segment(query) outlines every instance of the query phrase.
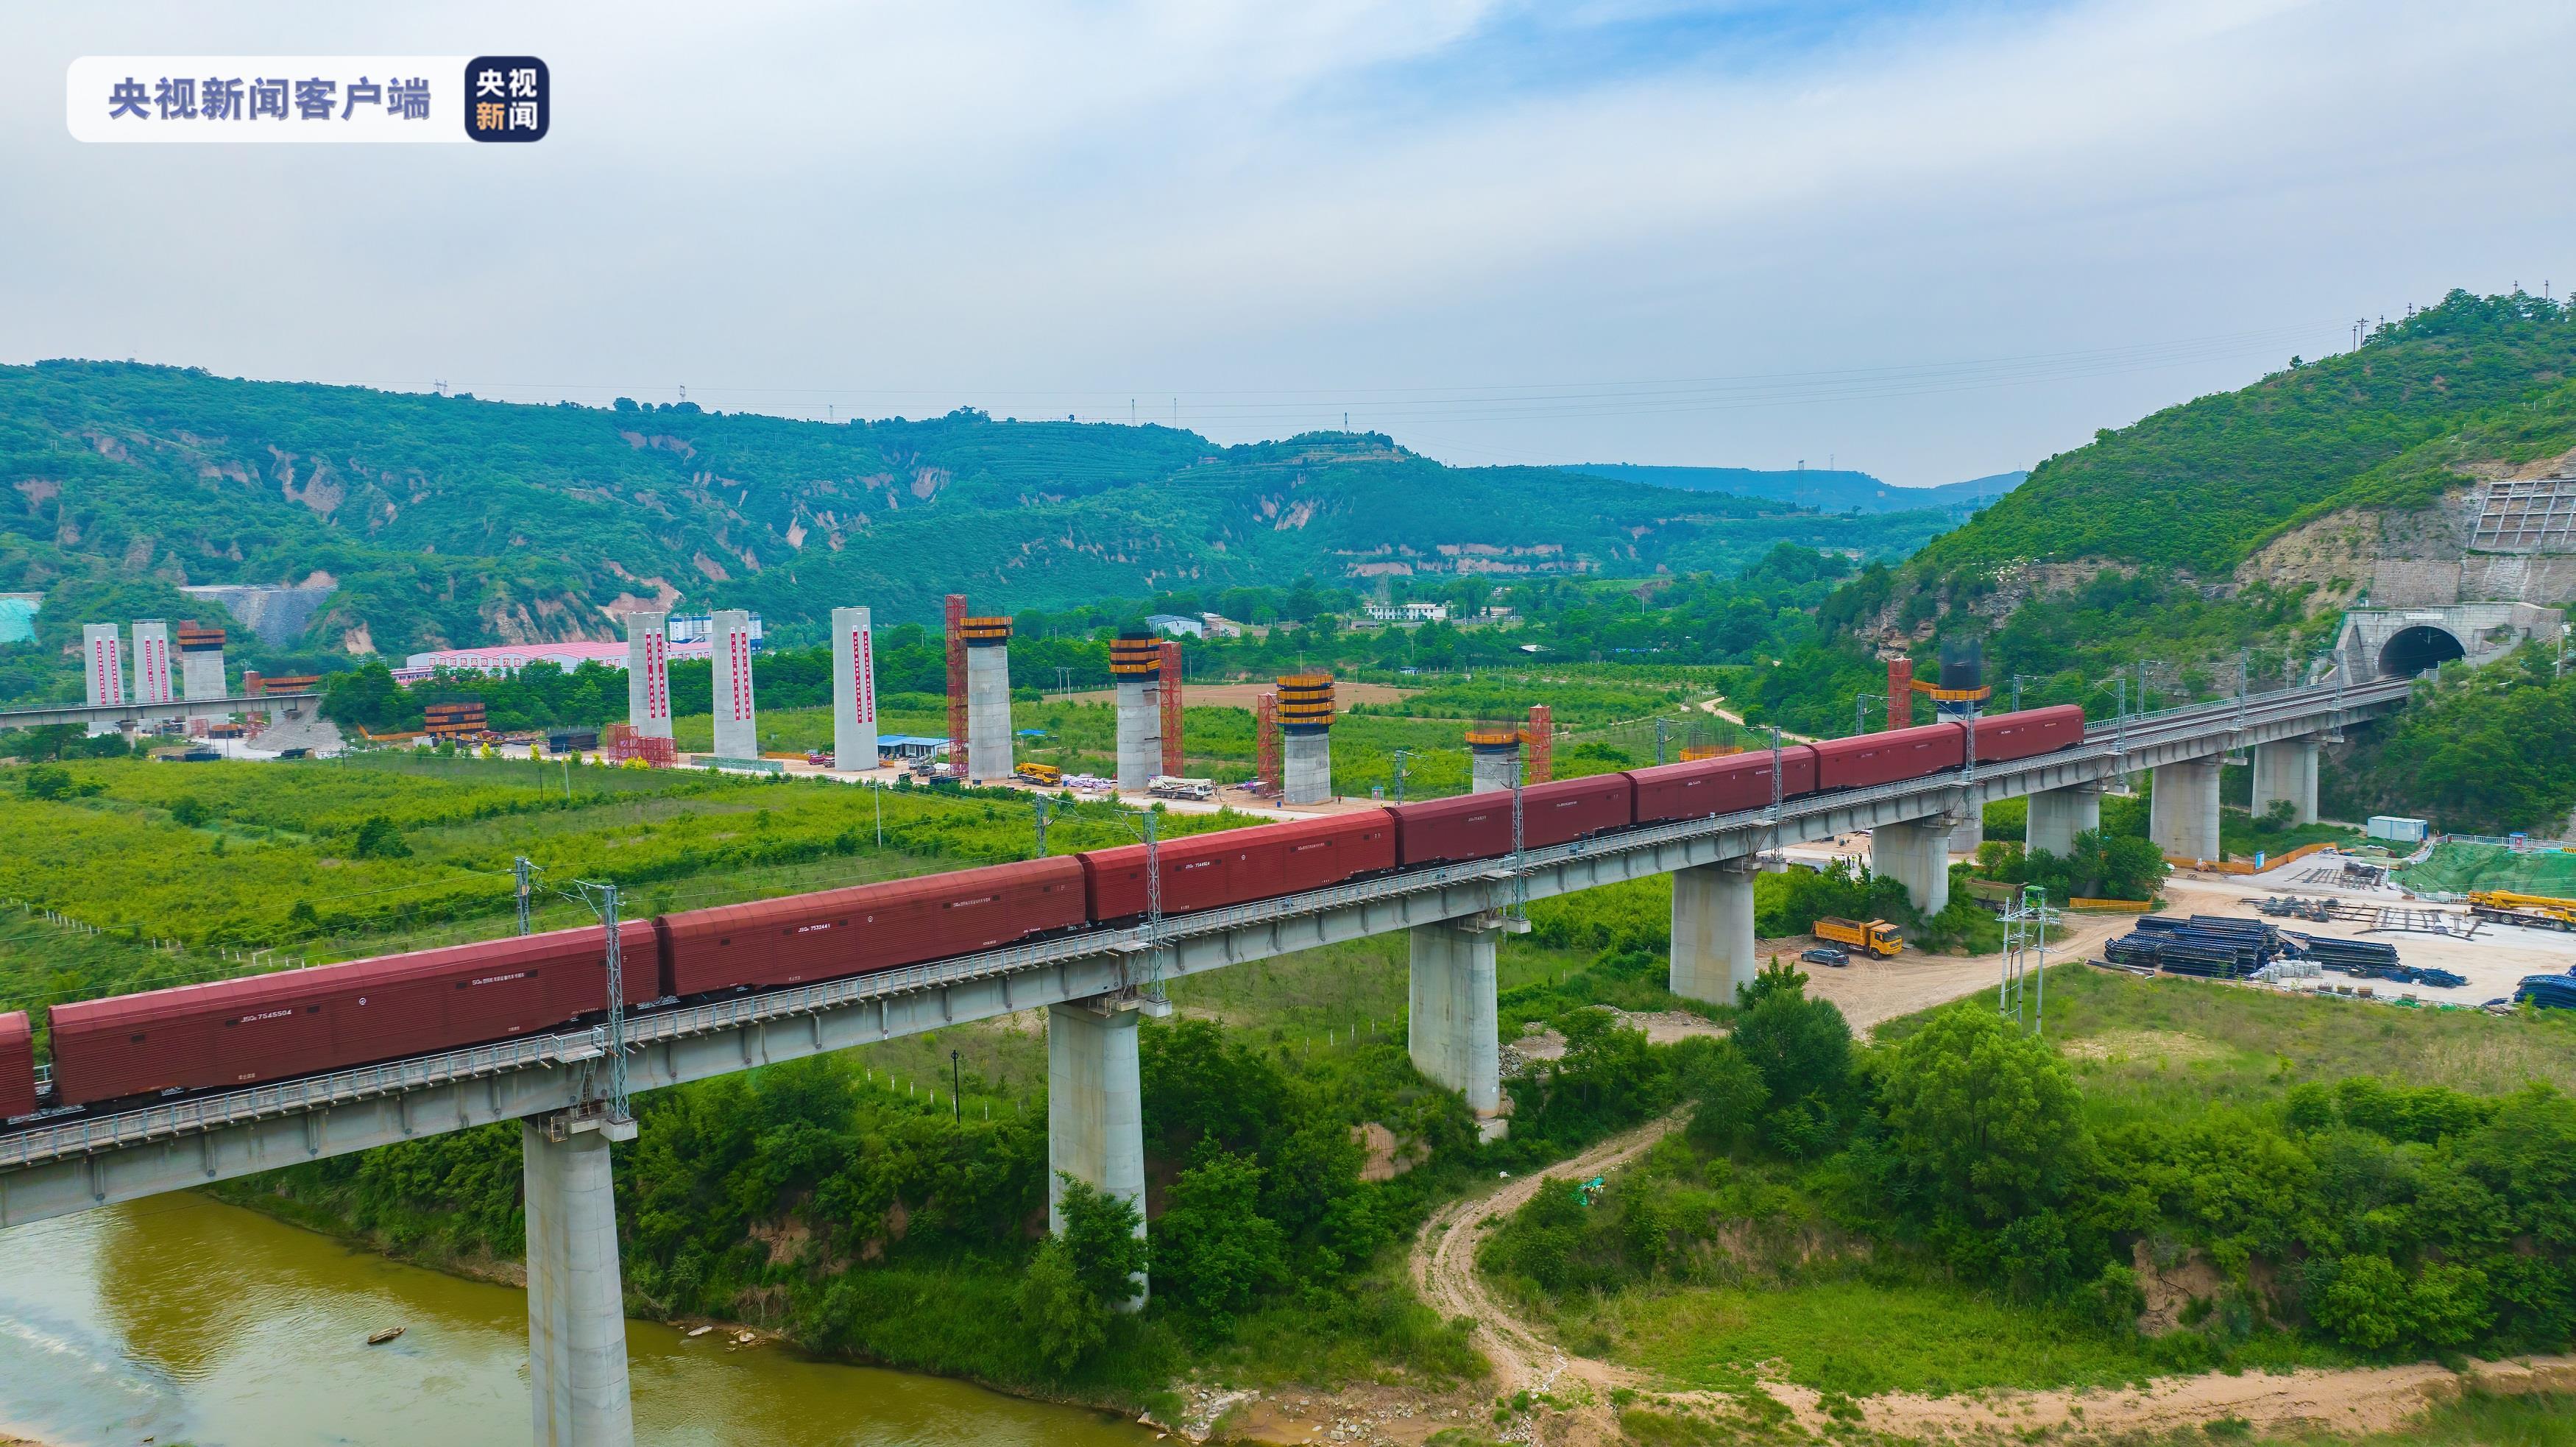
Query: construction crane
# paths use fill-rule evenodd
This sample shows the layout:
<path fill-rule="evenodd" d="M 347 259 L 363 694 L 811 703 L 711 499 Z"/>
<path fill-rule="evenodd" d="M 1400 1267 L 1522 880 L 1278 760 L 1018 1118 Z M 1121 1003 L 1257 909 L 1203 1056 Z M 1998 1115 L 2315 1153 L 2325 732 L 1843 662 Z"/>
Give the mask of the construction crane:
<path fill-rule="evenodd" d="M 2541 928 L 2576 931 L 2576 899 L 2524 894 L 2507 891 L 2474 891 L 2468 897 L 2475 917 L 2501 923 L 2518 924 Z"/>

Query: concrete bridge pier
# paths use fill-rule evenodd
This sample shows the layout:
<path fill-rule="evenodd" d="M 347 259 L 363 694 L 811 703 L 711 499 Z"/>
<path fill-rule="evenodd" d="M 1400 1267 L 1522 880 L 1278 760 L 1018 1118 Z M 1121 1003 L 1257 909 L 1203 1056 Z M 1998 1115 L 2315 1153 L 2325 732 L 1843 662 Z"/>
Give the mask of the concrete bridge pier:
<path fill-rule="evenodd" d="M 1062 1199 L 1065 1175 L 1108 1194 L 1129 1200 L 1138 1212 L 1136 1235 L 1144 1236 L 1145 1180 L 1138 1037 L 1139 1021 L 1151 1002 L 1142 999 L 1104 996 L 1049 1006 L 1049 1230 L 1063 1231 Z M 1133 1277 L 1134 1295 L 1119 1310 L 1140 1311 L 1148 1299 L 1148 1276 L 1140 1271 Z"/>
<path fill-rule="evenodd" d="M 1499 1139 L 1508 1129 L 1501 1112 L 1498 1026 L 1497 945 L 1501 934 L 1527 925 L 1493 910 L 1465 918 L 1410 929 L 1408 1043 L 1410 1058 L 1422 1075 L 1447 1088 L 1460 1091 L 1478 1118 L 1484 1139 Z"/>
<path fill-rule="evenodd" d="M 2150 806 L 2150 839 L 2167 855 L 2177 859 L 2214 861 L 2221 858 L 2220 831 L 2220 795 L 2221 761 L 2213 757 L 2189 760 L 2158 766 L 2152 772 L 2152 796 Z"/>
<path fill-rule="evenodd" d="M 1669 988 L 1677 995 L 1712 1003 L 1735 1004 L 1737 987 L 1751 985 L 1757 974 L 1754 889 L 1757 860 L 1747 858 L 1677 870 L 1673 875 Z"/>
<path fill-rule="evenodd" d="M 1960 821 L 1945 814 L 1924 819 L 1881 825 L 1872 830 L 1872 873 L 1897 878 L 1906 888 L 1910 901 L 1926 916 L 1938 914 L 1949 900 L 1949 842 Z"/>
<path fill-rule="evenodd" d="M 2087 784 L 2035 793 L 2029 796 L 2025 847 L 2032 852 L 2044 850 L 2062 859 L 2071 853 L 2075 836 L 2100 829 L 2101 794 L 2098 786 Z"/>
<path fill-rule="evenodd" d="M 2255 745 L 2252 754 L 2251 812 L 2258 819 L 2267 814 L 2275 801 L 2289 801 L 2293 807 L 2292 823 L 2313 823 L 2317 818 L 2317 791 L 2320 742 L 2314 735 Z"/>
<path fill-rule="evenodd" d="M 634 1439 L 610 1158 L 611 1132 L 631 1139 L 633 1124 L 613 1125 L 562 1114 L 522 1120 L 531 1398 L 535 1447 L 630 1447 Z"/>

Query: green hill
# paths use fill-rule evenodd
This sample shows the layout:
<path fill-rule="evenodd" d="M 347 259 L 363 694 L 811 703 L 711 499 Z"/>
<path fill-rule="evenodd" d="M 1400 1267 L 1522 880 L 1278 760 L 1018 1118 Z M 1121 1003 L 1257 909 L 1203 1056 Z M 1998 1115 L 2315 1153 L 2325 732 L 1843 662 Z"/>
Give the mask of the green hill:
<path fill-rule="evenodd" d="M 1987 577 L 2020 562 L 2101 561 L 2173 567 L 2209 578 L 2228 570 L 2293 520 L 2352 503 L 2422 505 L 2439 497 L 2440 477 L 2400 467 L 2406 486 L 2387 470 L 2413 451 L 2459 433 L 2514 427 L 2513 415 L 2576 373 L 2576 322 L 2568 308 L 2524 295 L 2479 298 L 2457 290 L 2437 306 L 2379 328 L 2357 352 L 2293 366 L 2246 388 L 2173 406 L 2042 463 L 2023 484 L 1963 527 L 1926 548 L 1905 571 L 1915 581 Z"/>
<path fill-rule="evenodd" d="M 829 425 L 676 406 L 538 406 L 331 386 L 227 380 L 192 369 L 53 361 L 0 371 L 0 591 L 44 592 L 43 646 L 83 619 L 213 611 L 170 590 L 181 584 L 300 582 L 319 572 L 338 588 L 301 643 L 311 655 L 609 635 L 611 610 L 649 600 L 759 609 L 783 641 L 818 630 L 831 605 L 866 602 L 892 620 L 930 620 L 949 590 L 1013 611 L 1180 588 L 1474 573 L 1498 582 L 1541 576 L 1735 572 L 1783 540 L 1900 558 L 1950 522 L 1939 512 L 1825 518 L 1774 502 L 1694 494 L 1537 468 L 1454 469 L 1403 450 L 1384 435 L 1333 433 L 1229 447 L 1169 427 L 996 421 L 979 412 Z"/>

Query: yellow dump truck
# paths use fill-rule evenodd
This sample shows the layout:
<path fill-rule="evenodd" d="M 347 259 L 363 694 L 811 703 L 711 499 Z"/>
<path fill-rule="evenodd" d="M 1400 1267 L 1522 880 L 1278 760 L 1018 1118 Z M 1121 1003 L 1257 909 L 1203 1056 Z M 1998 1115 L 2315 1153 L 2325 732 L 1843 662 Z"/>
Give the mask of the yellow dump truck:
<path fill-rule="evenodd" d="M 1902 952 L 1903 940 L 1897 927 L 1883 920 L 1861 922 L 1837 918 L 1818 918 L 1811 929 L 1816 938 L 1881 957 L 1892 957 Z"/>
<path fill-rule="evenodd" d="M 1026 782 L 1044 787 L 1058 787 L 1062 779 L 1062 770 L 1056 765 L 1033 761 L 1019 764 L 1014 771 L 1017 777 Z"/>

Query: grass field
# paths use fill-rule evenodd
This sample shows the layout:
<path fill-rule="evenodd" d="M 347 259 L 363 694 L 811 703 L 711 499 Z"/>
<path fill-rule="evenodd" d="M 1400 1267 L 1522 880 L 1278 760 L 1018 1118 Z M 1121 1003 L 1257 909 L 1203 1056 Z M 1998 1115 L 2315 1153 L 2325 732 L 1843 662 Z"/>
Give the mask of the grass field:
<path fill-rule="evenodd" d="M 1728 1389 L 1751 1384 L 1763 1364 L 1795 1383 L 1848 1395 L 2104 1385 L 2141 1380 L 2175 1369 L 2173 1357 L 2148 1338 L 2109 1336 L 2068 1316 L 1958 1284 L 1933 1262 L 1847 1231 L 1832 1218 L 1830 1168 L 1709 1162 L 1677 1138 L 1612 1178 L 1610 1189 L 1698 1203 L 1720 1215 L 1717 1258 L 1693 1267 L 1695 1278 L 1553 1294 L 1498 1280 L 1570 1350 L 1605 1357 L 1683 1386 Z M 2047 978 L 2047 1036 L 2072 1066 L 2096 1129 L 2134 1118 L 2180 1121 L 2223 1107 L 2267 1107 L 2300 1083 L 2370 1075 L 2485 1094 L 2509 1093 L 2535 1080 L 2576 1091 L 2576 1021 L 2371 1007 L 2169 977 L 2145 980 L 2083 966 L 2059 966 Z M 2228 1370 L 2345 1362 L 2341 1350 L 2305 1336 L 2257 1332 L 2229 1348 Z M 2453 1412 L 2441 1435 L 2391 1440 L 2559 1442 L 2563 1436 L 2476 1436 L 2498 1420 L 2534 1424 L 2519 1405 L 2492 1404 Z M 1926 1016 L 1882 1024 L 1881 1043 L 1904 1039 Z"/>
<path fill-rule="evenodd" d="M 2244 1104 L 2271 1101 L 2299 1082 L 2375 1074 L 2485 1094 L 2505 1093 L 2536 1079 L 2576 1092 L 2576 1032 L 2566 1021 L 2499 1018 L 2472 1011 L 2411 1010 L 2286 995 L 2173 976 L 2147 980 L 2082 965 L 2052 968 L 2047 981 L 2048 1033 L 2072 1059 L 2091 1099 L 2149 1112 L 2223 1102 Z M 1902 1020 L 1879 1027 L 1882 1040 L 1899 1039 L 1911 1024 Z"/>

